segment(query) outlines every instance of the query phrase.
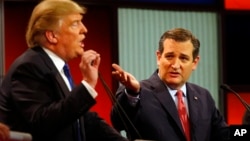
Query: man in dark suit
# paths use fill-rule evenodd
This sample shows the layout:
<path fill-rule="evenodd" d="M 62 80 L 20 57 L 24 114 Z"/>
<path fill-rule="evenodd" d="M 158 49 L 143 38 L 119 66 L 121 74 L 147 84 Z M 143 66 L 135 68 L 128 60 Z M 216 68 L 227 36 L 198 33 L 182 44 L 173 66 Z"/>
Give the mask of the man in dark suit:
<path fill-rule="evenodd" d="M 182 28 L 175 28 L 164 33 L 161 37 L 159 43 L 159 47 L 156 54 L 158 69 L 147 79 L 139 82 L 133 75 L 123 70 L 119 65 L 115 64 L 112 65 L 115 70 L 112 73 L 115 78 L 123 85 L 118 89 L 116 96 L 118 101 L 113 107 L 111 115 L 111 119 L 114 126 L 117 130 L 125 130 L 132 140 L 137 138 L 142 139 L 161 141 L 218 141 L 227 140 L 229 137 L 229 133 L 227 125 L 215 105 L 215 103 L 208 90 L 197 85 L 187 82 L 193 70 L 195 70 L 200 59 L 199 54 L 200 41 L 189 31 Z M 180 98 L 176 97 L 180 92 Z"/>
<path fill-rule="evenodd" d="M 43 0 L 34 9 L 31 16 L 27 30 L 26 38 L 29 49 L 14 61 L 3 81 L 1 86 L 0 101 L 0 121 L 8 125 L 11 130 L 31 133 L 34 141 L 127 141 L 115 129 L 110 126 L 94 112 L 88 110 L 96 103 L 95 99 L 97 95 L 95 88 L 98 78 L 98 70 L 100 62 L 100 54 L 93 50 L 84 51 L 84 46 L 83 41 L 87 32 L 85 25 L 81 22 L 85 13 L 85 8 L 70 0 Z M 76 57 L 82 57 L 79 66 L 83 76 L 81 83 L 72 87 L 73 83 L 69 81 L 70 77 L 64 69 L 66 63 Z"/>

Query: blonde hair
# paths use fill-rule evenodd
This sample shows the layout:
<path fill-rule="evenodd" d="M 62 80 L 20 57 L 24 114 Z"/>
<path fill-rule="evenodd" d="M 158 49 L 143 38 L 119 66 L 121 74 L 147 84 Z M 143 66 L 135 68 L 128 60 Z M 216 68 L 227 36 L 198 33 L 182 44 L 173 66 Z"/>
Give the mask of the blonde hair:
<path fill-rule="evenodd" d="M 77 3 L 71 0 L 43 0 L 34 8 L 28 24 L 26 35 L 26 40 L 28 47 L 32 48 L 33 47 L 39 45 L 41 45 L 42 42 L 46 40 L 44 33 L 45 31 L 50 30 L 52 31 L 58 27 L 60 23 L 60 19 L 66 15 L 74 13 L 86 14 L 86 8 L 77 4 Z"/>

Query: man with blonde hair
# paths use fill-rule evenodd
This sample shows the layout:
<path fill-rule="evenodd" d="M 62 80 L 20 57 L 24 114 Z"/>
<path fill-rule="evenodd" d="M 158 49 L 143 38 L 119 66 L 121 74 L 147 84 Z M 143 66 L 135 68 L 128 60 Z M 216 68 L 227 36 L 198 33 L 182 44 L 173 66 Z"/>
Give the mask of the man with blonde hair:
<path fill-rule="evenodd" d="M 96 103 L 95 99 L 98 95 L 95 89 L 98 78 L 98 70 L 100 63 L 100 54 L 93 50 L 84 51 L 84 45 L 83 41 L 88 30 L 82 22 L 86 9 L 75 2 L 70 0 L 43 0 L 33 10 L 27 29 L 26 38 L 29 49 L 14 61 L 4 79 L 2 83 L 0 94 L 0 121 L 6 124 L 12 130 L 31 133 L 34 141 L 123 141 L 127 141 L 115 130 L 110 126 L 94 112 L 88 110 Z M 75 85 L 72 80 L 68 69 L 67 62 L 77 57 L 82 57 L 79 66 L 80 70 L 83 76 L 80 84 Z"/>

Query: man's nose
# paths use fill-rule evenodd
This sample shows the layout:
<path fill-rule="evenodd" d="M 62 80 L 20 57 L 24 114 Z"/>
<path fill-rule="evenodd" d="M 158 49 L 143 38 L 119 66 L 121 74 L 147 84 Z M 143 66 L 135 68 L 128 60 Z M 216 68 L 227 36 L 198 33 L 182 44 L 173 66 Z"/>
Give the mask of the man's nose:
<path fill-rule="evenodd" d="M 81 23 L 82 29 L 81 28 L 81 33 L 87 33 L 88 31 L 86 27 L 83 23 Z"/>
<path fill-rule="evenodd" d="M 180 67 L 180 60 L 178 59 L 174 59 L 171 66 L 173 69 L 179 69 Z"/>

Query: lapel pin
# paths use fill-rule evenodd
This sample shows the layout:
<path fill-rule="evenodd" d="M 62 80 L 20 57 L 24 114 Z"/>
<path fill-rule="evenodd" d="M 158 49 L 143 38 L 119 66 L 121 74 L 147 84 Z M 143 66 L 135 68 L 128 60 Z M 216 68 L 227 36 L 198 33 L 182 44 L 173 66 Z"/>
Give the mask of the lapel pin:
<path fill-rule="evenodd" d="M 194 99 L 197 100 L 198 100 L 198 97 L 194 96 Z"/>

